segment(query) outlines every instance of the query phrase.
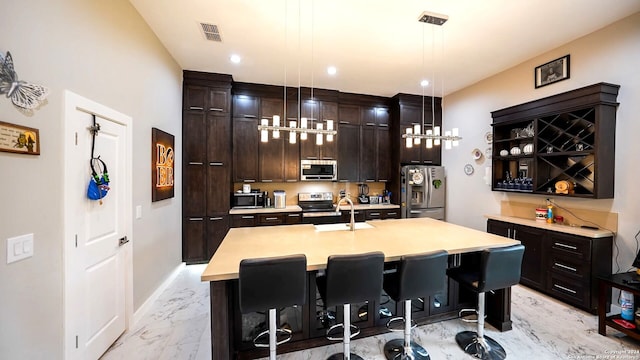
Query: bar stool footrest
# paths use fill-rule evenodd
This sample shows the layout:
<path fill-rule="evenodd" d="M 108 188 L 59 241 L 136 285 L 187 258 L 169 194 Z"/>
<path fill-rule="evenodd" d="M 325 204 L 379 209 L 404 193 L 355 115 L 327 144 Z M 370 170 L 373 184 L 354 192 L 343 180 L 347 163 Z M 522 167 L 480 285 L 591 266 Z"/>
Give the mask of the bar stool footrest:
<path fill-rule="evenodd" d="M 269 330 L 265 330 L 257 335 L 253 340 L 254 346 L 259 348 L 262 347 L 269 348 L 269 341 L 268 337 L 269 333 Z M 276 342 L 276 345 L 280 345 L 285 343 L 291 340 L 292 336 L 292 331 L 288 329 L 280 328 L 276 330 L 276 336 L 281 333 L 288 336 L 284 339 Z M 265 343 L 260 341 L 263 336 L 267 335 L 266 340 L 268 341 Z"/>
<path fill-rule="evenodd" d="M 332 355 L 326 360 L 343 360 L 344 358 L 344 357 L 343 353 L 337 353 Z M 363 358 L 358 355 L 354 354 L 355 353 L 350 353 L 350 359 L 353 360 L 364 360 Z"/>
<path fill-rule="evenodd" d="M 341 323 L 339 324 L 334 325 L 328 329 L 326 333 L 326 337 L 328 340 L 337 341 L 342 341 L 344 337 L 336 337 L 330 336 L 330 332 L 331 332 L 337 328 L 343 328 L 344 324 Z M 350 339 L 360 334 L 360 328 L 354 325 L 350 325 L 350 328 L 354 331 L 351 331 L 350 338 Z"/>
<path fill-rule="evenodd" d="M 406 323 L 405 322 L 405 318 L 403 317 L 394 317 L 387 322 L 386 326 L 389 331 L 396 332 L 402 332 L 405 330 L 404 327 L 397 329 L 392 328 L 392 323 L 402 321 L 402 324 Z M 413 329 L 417 327 L 417 323 L 413 320 L 411 320 L 411 329 Z"/>

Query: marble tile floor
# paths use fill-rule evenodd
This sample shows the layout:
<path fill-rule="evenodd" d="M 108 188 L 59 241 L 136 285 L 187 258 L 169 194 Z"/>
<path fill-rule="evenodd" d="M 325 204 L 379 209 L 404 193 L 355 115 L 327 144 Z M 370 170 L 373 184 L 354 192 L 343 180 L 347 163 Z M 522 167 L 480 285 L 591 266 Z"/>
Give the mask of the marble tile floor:
<path fill-rule="evenodd" d="M 501 344 L 507 350 L 507 359 L 640 359 L 640 343 L 628 338 L 615 330 L 607 328 L 607 338 L 597 334 L 597 317 L 522 286 L 514 286 L 512 293 L 512 308 L 513 330 L 502 333 L 487 325 L 486 334 Z M 151 359 L 158 360 L 171 359 L 190 360 L 211 359 L 210 339 L 208 283 L 201 283 L 199 279 L 205 265 L 192 265 L 185 267 L 168 288 L 162 294 L 151 309 L 133 329 L 124 333 L 103 356 L 103 360 L 122 359 Z M 459 349 L 455 341 L 455 333 L 466 330 L 475 330 L 475 324 L 463 323 L 457 319 L 416 327 L 413 339 L 426 348 L 434 360 L 443 359 L 458 360 L 473 359 Z M 382 351 L 385 342 L 391 339 L 401 337 L 401 333 L 387 333 L 380 335 L 352 341 L 352 351 L 367 359 L 373 360 L 384 359 Z M 333 345 L 279 355 L 280 360 L 321 360 L 342 349 L 341 344 L 337 343 Z"/>

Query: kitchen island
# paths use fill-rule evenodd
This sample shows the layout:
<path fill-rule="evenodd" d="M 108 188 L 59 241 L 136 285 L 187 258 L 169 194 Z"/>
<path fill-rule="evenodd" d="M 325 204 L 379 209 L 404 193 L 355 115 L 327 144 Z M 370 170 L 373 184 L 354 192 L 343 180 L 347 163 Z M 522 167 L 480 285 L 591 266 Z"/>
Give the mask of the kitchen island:
<path fill-rule="evenodd" d="M 210 282 L 211 296 L 211 317 L 212 355 L 214 359 L 250 358 L 261 353 L 249 349 L 243 353 L 240 339 L 242 322 L 237 303 L 237 282 L 240 260 L 248 258 L 267 257 L 297 254 L 305 254 L 307 258 L 307 270 L 309 274 L 309 298 L 301 312 L 303 326 L 292 342 L 279 347 L 280 351 L 289 351 L 327 344 L 323 337 L 309 325 L 315 318 L 315 272 L 326 268 L 327 256 L 341 254 L 355 254 L 381 250 L 385 255 L 385 263 L 392 263 L 399 260 L 404 255 L 416 254 L 443 249 L 452 255 L 473 253 L 487 248 L 508 246 L 519 243 L 515 240 L 428 218 L 417 218 L 366 222 L 371 226 L 354 231 L 338 230 L 329 231 L 319 230 L 312 225 L 302 225 L 231 229 L 214 255 L 202 275 L 200 280 Z M 510 288 L 498 296 L 497 304 L 488 304 L 488 312 L 492 307 L 499 323 L 497 329 L 510 330 Z M 368 323 L 370 327 L 362 330 L 362 336 L 366 336 L 386 331 L 372 316 Z M 457 310 L 454 306 L 449 313 L 423 319 L 422 324 L 454 317 Z M 372 300 L 369 305 L 370 313 L 375 313 Z"/>

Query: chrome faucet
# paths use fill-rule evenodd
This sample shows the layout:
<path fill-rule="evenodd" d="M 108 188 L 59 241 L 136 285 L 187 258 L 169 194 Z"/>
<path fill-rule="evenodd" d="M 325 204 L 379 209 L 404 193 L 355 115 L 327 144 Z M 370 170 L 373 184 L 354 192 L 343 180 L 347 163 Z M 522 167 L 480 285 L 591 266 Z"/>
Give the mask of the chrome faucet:
<path fill-rule="evenodd" d="M 340 199 L 336 205 L 336 211 L 340 211 L 340 205 L 343 201 L 344 200 L 349 203 L 350 207 L 350 221 L 349 228 L 350 226 L 350 231 L 355 231 L 354 210 L 354 205 L 352 201 L 349 196 L 350 196 L 350 194 L 346 194 L 348 195 Z"/>

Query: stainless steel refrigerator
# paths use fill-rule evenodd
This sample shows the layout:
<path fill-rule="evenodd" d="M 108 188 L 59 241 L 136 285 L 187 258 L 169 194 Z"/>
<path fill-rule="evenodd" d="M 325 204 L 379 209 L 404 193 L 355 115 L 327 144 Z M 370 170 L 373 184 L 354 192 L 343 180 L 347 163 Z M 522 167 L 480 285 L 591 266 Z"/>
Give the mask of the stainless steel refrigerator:
<path fill-rule="evenodd" d="M 401 206 L 402 218 L 412 218 L 427 217 L 445 221 L 445 206 L 446 188 L 444 167 L 438 166 L 406 165 L 401 168 Z"/>

